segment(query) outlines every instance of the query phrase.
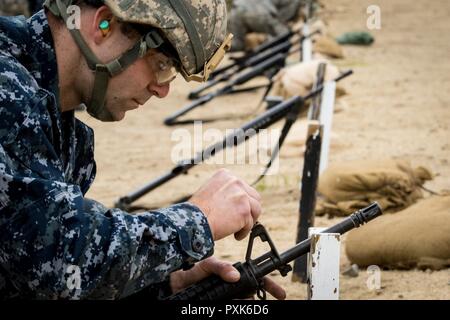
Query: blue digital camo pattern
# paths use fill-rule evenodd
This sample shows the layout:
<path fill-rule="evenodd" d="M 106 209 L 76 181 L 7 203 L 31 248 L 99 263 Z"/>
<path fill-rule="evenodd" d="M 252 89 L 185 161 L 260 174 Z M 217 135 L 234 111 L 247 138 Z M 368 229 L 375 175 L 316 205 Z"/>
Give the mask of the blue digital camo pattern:
<path fill-rule="evenodd" d="M 83 197 L 94 180 L 96 170 L 93 155 L 93 131 L 75 118 L 73 112 L 61 113 L 59 107 L 57 68 L 53 41 L 45 13 L 41 11 L 28 20 L 17 17 L 0 17 L 0 297 L 7 298 L 16 297 L 38 299 L 66 298 L 71 299 L 114 299 L 127 296 L 145 287 L 154 288 L 155 298 L 167 288 L 169 274 L 213 254 L 213 239 L 205 217 L 197 207 L 186 203 L 155 211 L 134 215 L 115 209 L 110 209 Z"/>

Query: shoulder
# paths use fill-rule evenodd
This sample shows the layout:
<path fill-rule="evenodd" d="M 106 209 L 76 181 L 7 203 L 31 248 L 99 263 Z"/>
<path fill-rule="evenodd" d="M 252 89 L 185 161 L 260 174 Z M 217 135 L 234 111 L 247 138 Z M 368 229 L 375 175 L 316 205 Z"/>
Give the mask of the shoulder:
<path fill-rule="evenodd" d="M 37 114 L 43 111 L 35 109 L 40 105 L 47 105 L 49 97 L 48 92 L 40 88 L 35 80 L 26 68 L 13 57 L 7 54 L 0 52 L 0 99 L 1 103 L 0 108 L 0 141 L 5 142 L 14 139 L 14 135 L 23 124 L 29 122 L 33 118 L 33 114 Z"/>
<path fill-rule="evenodd" d="M 31 74 L 17 59 L 10 55 L 2 52 L 0 52 L 0 83 L 2 84 L 0 88 L 0 99 L 5 102 L 5 105 L 19 101 L 24 101 L 35 94 L 39 86 Z"/>
<path fill-rule="evenodd" d="M 24 50 L 29 37 L 28 30 L 28 26 L 25 17 L 21 16 L 15 17 L 10 17 L 0 16 L 0 52 L 8 52 L 12 54 L 20 54 L 20 52 Z"/>

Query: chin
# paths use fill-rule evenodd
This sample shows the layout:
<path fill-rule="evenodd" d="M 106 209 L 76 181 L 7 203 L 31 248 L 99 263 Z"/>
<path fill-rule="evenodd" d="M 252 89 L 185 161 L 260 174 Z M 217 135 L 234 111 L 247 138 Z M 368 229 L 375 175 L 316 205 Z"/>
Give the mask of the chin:
<path fill-rule="evenodd" d="M 126 112 L 118 112 L 120 113 L 115 113 L 113 114 L 114 120 L 114 121 L 118 122 L 116 121 L 120 121 L 124 119 L 126 114 Z"/>

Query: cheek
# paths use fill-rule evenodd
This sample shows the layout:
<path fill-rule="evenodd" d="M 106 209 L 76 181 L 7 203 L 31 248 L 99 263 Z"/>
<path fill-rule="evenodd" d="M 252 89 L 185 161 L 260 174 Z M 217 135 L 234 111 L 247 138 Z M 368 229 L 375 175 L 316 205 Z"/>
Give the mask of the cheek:
<path fill-rule="evenodd" d="M 125 98 L 123 99 L 141 97 L 147 94 L 143 92 L 148 90 L 147 88 L 153 84 L 151 83 L 156 83 L 156 79 L 146 63 L 141 63 L 143 62 L 139 60 L 124 70 L 123 72 L 112 78 L 110 80 L 108 87 L 108 92 L 112 97 L 119 98 Z"/>
<path fill-rule="evenodd" d="M 118 75 L 110 79 L 109 89 L 111 90 L 113 95 L 117 96 L 121 96 L 134 93 L 140 90 L 146 86 L 144 82 L 137 77 L 138 73 L 134 69 L 128 68 Z"/>
<path fill-rule="evenodd" d="M 150 67 L 145 61 L 144 59 L 140 59 L 132 64 L 127 70 L 127 75 L 130 81 L 131 81 L 140 88 L 145 88 L 150 84 L 156 81 L 156 80 Z"/>

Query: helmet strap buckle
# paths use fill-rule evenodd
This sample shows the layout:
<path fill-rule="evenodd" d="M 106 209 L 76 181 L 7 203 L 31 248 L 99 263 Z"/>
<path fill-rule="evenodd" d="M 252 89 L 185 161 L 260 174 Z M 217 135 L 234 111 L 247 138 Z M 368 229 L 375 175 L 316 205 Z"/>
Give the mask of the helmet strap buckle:
<path fill-rule="evenodd" d="M 160 34 L 155 30 L 150 30 L 145 37 L 145 41 L 147 48 L 154 49 L 160 47 L 164 42 L 164 41 Z"/>

